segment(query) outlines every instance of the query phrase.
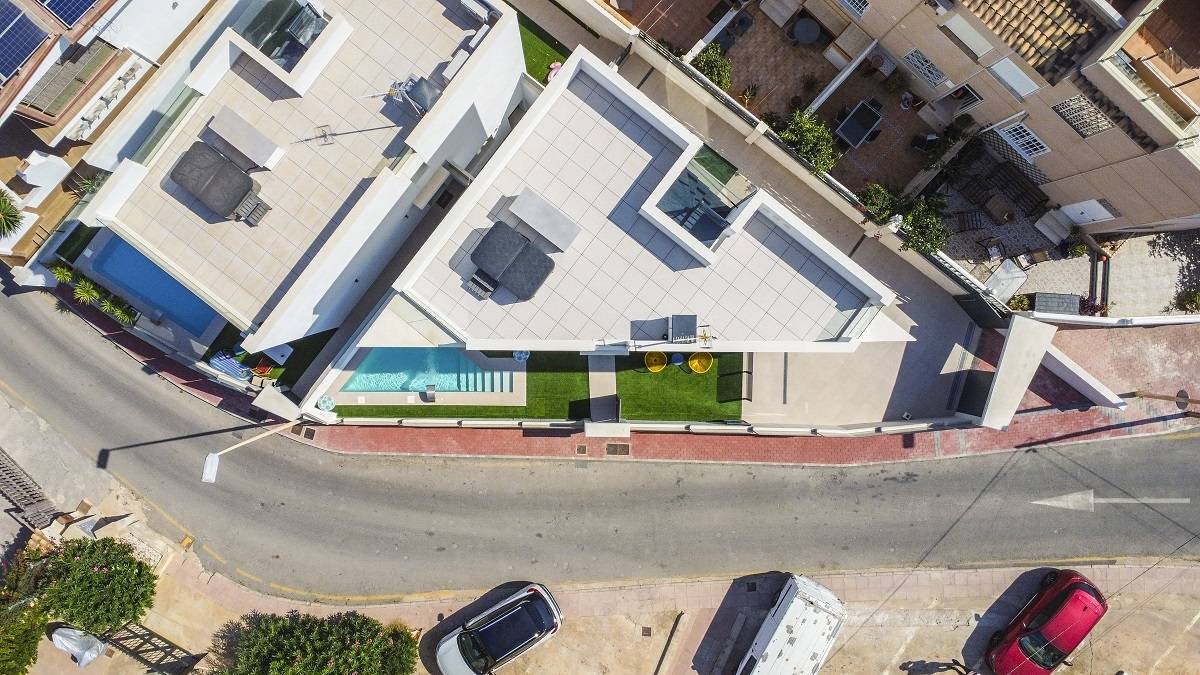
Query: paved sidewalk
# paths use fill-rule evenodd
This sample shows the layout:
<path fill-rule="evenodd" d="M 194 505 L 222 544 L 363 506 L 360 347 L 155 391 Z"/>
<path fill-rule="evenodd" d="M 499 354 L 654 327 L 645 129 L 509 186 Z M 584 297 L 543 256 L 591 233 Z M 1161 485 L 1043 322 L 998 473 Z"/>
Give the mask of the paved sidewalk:
<path fill-rule="evenodd" d="M 621 663 L 656 663 L 666 645 L 666 631 L 682 611 L 683 617 L 666 655 L 664 673 L 712 673 L 722 653 L 743 651 L 774 600 L 782 579 L 776 572 L 744 577 L 649 581 L 635 584 L 558 587 L 553 589 L 568 622 L 604 630 L 567 632 L 512 667 L 512 673 L 544 673 L 553 663 L 572 662 L 575 674 L 621 672 L 604 658 L 619 659 Z M 935 569 L 828 573 L 810 575 L 836 592 L 846 603 L 851 613 L 824 673 L 902 672 L 901 662 L 976 659 L 987 637 L 1021 607 L 1042 574 L 1035 566 L 967 570 Z M 504 590 L 414 595 L 389 605 L 333 606 L 265 596 L 203 569 L 192 555 L 176 555 L 162 569 L 156 605 L 144 625 L 194 654 L 208 650 L 212 634 L 221 624 L 249 611 L 278 612 L 297 610 L 322 616 L 352 609 L 385 621 L 401 621 L 424 634 L 423 653 L 456 621 L 481 609 L 477 597 L 487 592 L 491 598 Z M 1074 566 L 1108 593 L 1113 611 L 1097 631 L 1090 649 L 1096 668 L 1077 672 L 1110 673 L 1121 667 L 1144 673 L 1158 659 L 1158 673 L 1184 672 L 1200 649 L 1200 631 L 1193 631 L 1186 621 L 1200 614 L 1200 565 L 1158 565 L 1133 561 L 1121 564 L 1083 564 Z M 33 673 L 57 673 L 62 661 L 47 647 Z M 128 658 L 102 659 L 108 673 L 137 672 Z M 745 624 L 737 634 L 730 630 L 738 613 L 745 614 Z M 579 666 L 578 654 L 593 654 L 591 665 Z M 595 657 L 596 649 L 608 649 L 607 657 Z M 643 638 L 642 627 L 653 627 L 650 636 Z M 737 663 L 727 657 L 725 673 Z"/>

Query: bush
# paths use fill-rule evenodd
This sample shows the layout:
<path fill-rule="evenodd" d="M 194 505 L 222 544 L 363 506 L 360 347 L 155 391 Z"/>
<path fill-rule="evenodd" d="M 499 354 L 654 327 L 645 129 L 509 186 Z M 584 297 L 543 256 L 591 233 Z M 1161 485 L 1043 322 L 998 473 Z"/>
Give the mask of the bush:
<path fill-rule="evenodd" d="M 867 183 L 858 196 L 865 206 L 868 214 L 872 219 L 881 224 L 885 223 L 897 212 L 899 205 L 899 198 L 886 186 L 876 183 Z"/>
<path fill-rule="evenodd" d="M 101 292 L 98 286 L 90 280 L 85 278 L 80 278 L 76 284 L 73 291 L 73 297 L 78 301 L 84 304 L 92 304 L 98 301 L 101 297 Z"/>
<path fill-rule="evenodd" d="M 781 139 L 809 162 L 817 173 L 828 173 L 842 157 L 836 150 L 832 132 L 825 124 L 812 115 L 801 110 L 793 110 L 784 130 L 779 134 Z"/>
<path fill-rule="evenodd" d="M 20 210 L 7 192 L 0 191 L 0 236 L 5 236 L 11 234 L 21 227 L 23 220 L 23 216 Z"/>
<path fill-rule="evenodd" d="M 74 271 L 69 267 L 61 263 L 50 268 L 51 273 L 58 282 L 68 284 L 73 283 L 75 278 Z"/>
<path fill-rule="evenodd" d="M 96 540 L 73 540 L 51 555 L 47 564 L 39 602 L 39 606 L 50 618 L 65 621 L 83 630 L 102 636 L 116 631 L 128 623 L 140 621 L 153 604 L 156 577 L 149 565 L 134 556 L 132 548 L 126 543 L 115 539 L 107 538 Z"/>
<path fill-rule="evenodd" d="M 691 65 L 695 68 L 715 85 L 726 92 L 732 85 L 732 61 L 725 56 L 720 46 L 715 43 L 710 43 L 692 60 Z"/>
<path fill-rule="evenodd" d="M 1200 313 L 1200 290 L 1181 289 L 1176 295 L 1173 304 L 1173 308 L 1179 311 L 1191 313 Z"/>
<path fill-rule="evenodd" d="M 415 671 L 418 655 L 418 646 L 415 636 L 402 624 L 384 625 L 375 619 L 352 612 L 321 618 L 293 611 L 285 615 L 251 614 L 225 625 L 216 637 L 213 651 L 224 662 L 221 675 L 258 675 L 262 673 L 356 673 L 360 675 L 409 675 Z"/>
<path fill-rule="evenodd" d="M 760 119 L 770 127 L 776 134 L 780 134 L 786 128 L 787 124 L 786 120 L 780 115 L 770 111 L 760 113 Z"/>
<path fill-rule="evenodd" d="M 1025 294 L 1018 294 L 1009 299 L 1007 304 L 1009 308 L 1015 311 L 1029 311 L 1031 307 L 1031 303 L 1029 295 Z"/>
<path fill-rule="evenodd" d="M 30 666 L 36 662 L 38 646 L 43 637 L 47 619 L 40 611 L 32 607 L 22 607 L 4 612 L 4 616 L 0 617 L 0 675 L 22 675 L 28 672 Z"/>
<path fill-rule="evenodd" d="M 943 223 L 942 206 L 923 196 L 912 202 L 904 216 L 901 228 L 907 236 L 901 249 L 909 249 L 928 254 L 934 253 L 942 248 L 951 235 Z"/>
<path fill-rule="evenodd" d="M 1083 242 L 1076 239 L 1066 241 L 1064 254 L 1069 258 L 1076 258 L 1086 256 L 1088 253 L 1088 246 Z"/>

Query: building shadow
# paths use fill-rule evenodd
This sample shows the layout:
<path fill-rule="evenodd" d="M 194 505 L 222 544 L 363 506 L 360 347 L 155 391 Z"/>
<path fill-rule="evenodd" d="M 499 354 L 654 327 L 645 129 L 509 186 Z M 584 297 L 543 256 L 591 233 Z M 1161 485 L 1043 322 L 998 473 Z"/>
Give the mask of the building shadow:
<path fill-rule="evenodd" d="M 732 581 L 691 659 L 691 671 L 705 675 L 731 675 L 745 654 L 787 580 L 788 575 L 782 572 L 774 571 L 740 577 Z"/>
<path fill-rule="evenodd" d="M 436 661 L 436 652 L 438 644 L 444 637 L 467 622 L 532 582 L 526 581 L 510 581 L 493 588 L 478 598 L 447 616 L 438 615 L 438 623 L 422 635 L 419 642 L 419 654 L 423 667 L 432 675 L 443 675 Z"/>
<path fill-rule="evenodd" d="M 1035 595 L 1044 576 L 1054 568 L 1040 567 L 1021 573 L 982 614 L 976 616 L 976 621 L 973 630 L 964 643 L 961 654 L 965 663 L 979 667 L 993 635 L 1004 629 Z"/>

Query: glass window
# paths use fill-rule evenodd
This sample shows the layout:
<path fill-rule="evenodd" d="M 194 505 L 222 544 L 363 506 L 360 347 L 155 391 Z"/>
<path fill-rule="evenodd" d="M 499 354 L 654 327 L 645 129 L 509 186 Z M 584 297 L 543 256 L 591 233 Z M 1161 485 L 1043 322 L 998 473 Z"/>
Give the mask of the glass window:
<path fill-rule="evenodd" d="M 1023 654 L 1032 662 L 1043 668 L 1051 670 L 1057 667 L 1068 656 L 1052 645 L 1048 639 L 1040 633 L 1035 632 L 1024 636 L 1019 639 L 1018 644 Z"/>
<path fill-rule="evenodd" d="M 1000 135 L 1019 153 L 1027 160 L 1031 160 L 1036 157 L 1050 152 L 1050 148 L 1023 123 L 1017 123 L 999 130 Z"/>

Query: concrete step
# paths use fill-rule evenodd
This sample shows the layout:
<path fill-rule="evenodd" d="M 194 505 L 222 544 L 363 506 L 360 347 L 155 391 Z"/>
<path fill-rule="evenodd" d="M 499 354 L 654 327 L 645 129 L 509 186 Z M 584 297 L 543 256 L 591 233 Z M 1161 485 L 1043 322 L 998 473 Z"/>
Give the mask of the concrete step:
<path fill-rule="evenodd" d="M 1046 212 L 1035 224 L 1035 227 L 1047 237 L 1053 244 L 1058 244 L 1066 240 L 1075 224 L 1057 208 Z"/>

